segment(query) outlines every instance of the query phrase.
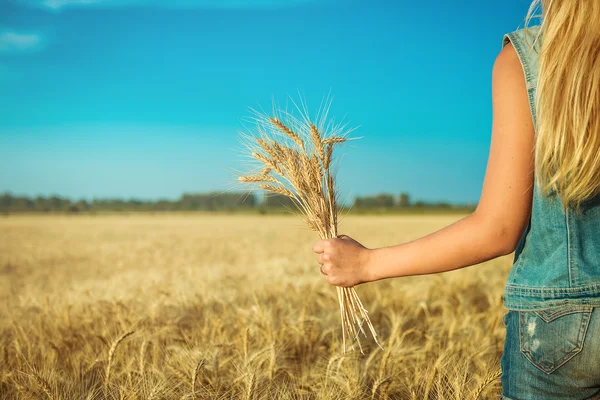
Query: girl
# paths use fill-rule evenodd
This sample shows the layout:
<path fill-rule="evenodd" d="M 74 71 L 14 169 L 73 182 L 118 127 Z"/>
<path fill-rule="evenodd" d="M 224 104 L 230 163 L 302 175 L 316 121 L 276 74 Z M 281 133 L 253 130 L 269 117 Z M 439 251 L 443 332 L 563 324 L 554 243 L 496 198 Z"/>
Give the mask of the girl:
<path fill-rule="evenodd" d="M 388 278 L 444 272 L 476 264 L 515 252 L 513 263 L 504 291 L 506 339 L 501 361 L 503 399 L 600 399 L 600 0 L 535 0 L 527 13 L 525 27 L 537 6 L 542 8 L 541 25 L 506 33 L 492 71 L 493 125 L 491 145 L 481 198 L 473 213 L 438 231 L 419 239 L 391 247 L 368 249 L 348 236 L 319 241 L 313 246 L 325 278 L 329 284 L 346 287 Z"/>

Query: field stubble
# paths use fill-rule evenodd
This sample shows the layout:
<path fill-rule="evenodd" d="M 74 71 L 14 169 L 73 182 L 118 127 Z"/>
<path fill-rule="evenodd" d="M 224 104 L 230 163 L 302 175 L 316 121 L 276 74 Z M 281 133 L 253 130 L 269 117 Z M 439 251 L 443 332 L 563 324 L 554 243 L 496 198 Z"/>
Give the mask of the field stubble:
<path fill-rule="evenodd" d="M 504 340 L 502 290 L 512 259 L 508 256 L 462 270 L 436 275 L 385 280 L 356 287 L 386 351 L 379 349 L 371 339 L 362 338 L 366 356 L 356 351 L 342 355 L 340 318 L 335 289 L 323 280 L 311 248 L 317 238 L 298 217 L 188 214 L 106 216 L 11 216 L 0 218 L 0 340 L 0 399 L 272 399 L 450 399 L 497 398 L 499 393 L 497 374 Z M 405 242 L 434 231 L 458 219 L 460 215 L 412 216 L 348 216 L 342 220 L 340 230 L 372 248 Z"/>

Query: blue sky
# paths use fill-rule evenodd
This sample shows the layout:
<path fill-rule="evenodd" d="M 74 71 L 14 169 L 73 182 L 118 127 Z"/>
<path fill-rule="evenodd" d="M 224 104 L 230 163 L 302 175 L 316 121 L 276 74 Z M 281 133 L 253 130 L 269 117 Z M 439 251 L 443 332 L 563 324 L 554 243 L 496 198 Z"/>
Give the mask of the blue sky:
<path fill-rule="evenodd" d="M 230 170 L 243 168 L 238 136 L 250 107 L 270 109 L 274 98 L 279 104 L 302 95 L 314 115 L 324 95 L 333 95 L 331 115 L 359 127 L 352 135 L 363 137 L 339 151 L 342 157 L 338 174 L 344 198 L 381 192 L 409 192 L 413 200 L 471 202 L 479 200 L 488 155 L 492 127 L 491 72 L 504 33 L 522 28 L 529 0 L 497 2 L 432 0 L 427 2 L 390 0 L 5 0 L 0 3 L 0 192 L 34 196 L 56 194 L 74 198 L 114 197 L 154 199 L 178 197 L 182 192 L 227 191 L 236 179 Z"/>

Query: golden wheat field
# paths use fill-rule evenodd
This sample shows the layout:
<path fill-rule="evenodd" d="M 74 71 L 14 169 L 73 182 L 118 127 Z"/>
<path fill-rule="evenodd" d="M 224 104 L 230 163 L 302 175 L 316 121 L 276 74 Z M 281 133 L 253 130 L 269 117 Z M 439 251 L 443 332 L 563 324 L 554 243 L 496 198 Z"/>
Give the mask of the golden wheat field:
<path fill-rule="evenodd" d="M 183 214 L 133 215 L 5 216 L 0 218 L 0 399 L 446 399 L 499 398 L 499 381 L 492 376 L 497 373 L 504 340 L 502 289 L 512 261 L 510 256 L 465 269 L 439 275 L 383 280 L 356 287 L 385 350 L 379 349 L 370 338 L 361 337 L 365 355 L 355 352 L 342 353 L 341 325 L 336 290 L 323 279 L 311 247 L 318 238 L 298 216 Z M 348 216 L 341 220 L 340 230 L 370 247 L 393 245 L 423 236 L 457 220 L 460 216 Z"/>

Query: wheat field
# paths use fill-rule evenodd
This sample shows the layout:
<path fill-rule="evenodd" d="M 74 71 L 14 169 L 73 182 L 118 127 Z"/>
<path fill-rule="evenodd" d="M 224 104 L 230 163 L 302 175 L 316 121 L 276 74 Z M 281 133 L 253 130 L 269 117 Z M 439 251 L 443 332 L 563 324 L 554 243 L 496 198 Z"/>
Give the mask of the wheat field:
<path fill-rule="evenodd" d="M 508 256 L 462 270 L 436 275 L 384 280 L 356 287 L 385 350 L 363 337 L 364 357 L 359 351 L 342 354 L 340 317 L 336 290 L 323 279 L 311 247 L 318 238 L 298 216 L 189 214 L 0 216 L 0 399 L 491 399 L 500 397 L 497 375 L 504 339 L 502 290 L 512 259 Z M 345 216 L 340 223 L 340 232 L 351 236 L 370 248 L 407 242 L 446 226 L 462 216 L 380 216 Z"/>

